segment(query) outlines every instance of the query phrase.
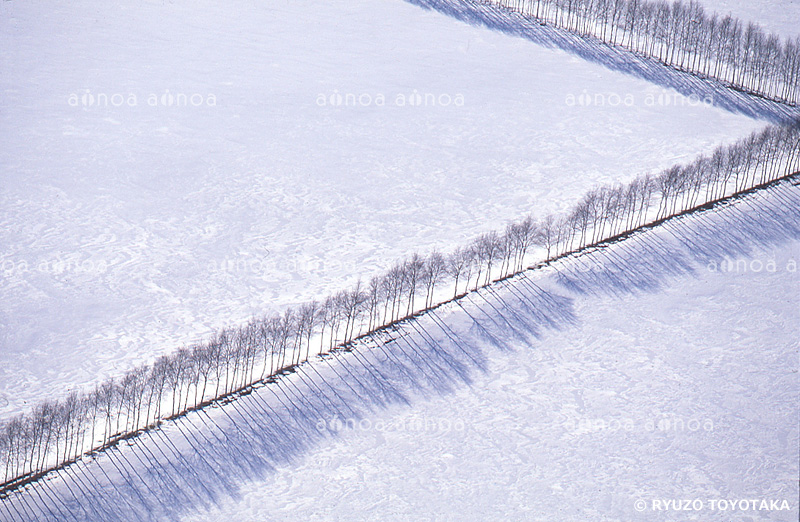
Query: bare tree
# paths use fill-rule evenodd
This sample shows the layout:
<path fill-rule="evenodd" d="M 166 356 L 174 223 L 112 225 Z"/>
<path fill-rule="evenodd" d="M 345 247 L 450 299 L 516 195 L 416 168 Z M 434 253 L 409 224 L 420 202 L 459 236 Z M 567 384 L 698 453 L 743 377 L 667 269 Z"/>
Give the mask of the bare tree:
<path fill-rule="evenodd" d="M 101 384 L 97 391 L 98 395 L 97 398 L 99 410 L 103 416 L 105 421 L 104 425 L 103 446 L 105 446 L 112 435 L 112 421 L 114 417 L 115 409 L 115 405 L 117 394 L 117 388 L 113 379 Z"/>
<path fill-rule="evenodd" d="M 404 264 L 404 270 L 406 285 L 406 289 L 408 293 L 408 302 L 406 315 L 411 315 L 415 310 L 415 302 L 416 292 L 420 282 L 425 265 L 425 261 L 418 253 L 414 253 Z"/>
<path fill-rule="evenodd" d="M 199 405 L 205 401 L 206 392 L 209 380 L 212 374 L 213 362 L 208 345 L 199 344 L 192 347 L 192 358 L 199 377 L 202 381 L 202 386 L 197 386 L 195 390 L 195 405 Z"/>
<path fill-rule="evenodd" d="M 368 315 L 368 330 L 371 331 L 378 328 L 381 324 L 380 319 L 380 311 L 381 303 L 385 301 L 384 287 L 382 277 L 376 276 L 370 279 L 366 293 L 366 307 Z"/>
<path fill-rule="evenodd" d="M 363 305 L 368 299 L 367 295 L 362 290 L 362 282 L 359 280 L 354 288 L 348 291 L 342 292 L 340 301 L 343 315 L 345 322 L 345 328 L 343 341 L 345 345 L 352 340 L 354 335 L 356 324 L 363 310 Z"/>
<path fill-rule="evenodd" d="M 2 481 L 0 484 L 4 484 L 10 481 L 11 475 L 12 452 L 11 447 L 12 442 L 9 433 L 8 425 L 0 424 L 0 464 L 3 468 Z"/>
<path fill-rule="evenodd" d="M 447 269 L 445 258 L 438 251 L 434 251 L 425 261 L 424 267 L 422 271 L 422 284 L 425 289 L 425 302 L 424 306 L 426 309 L 432 306 L 434 298 L 435 289 L 437 284 L 446 273 Z"/>
<path fill-rule="evenodd" d="M 453 298 L 456 298 L 458 294 L 458 288 L 459 280 L 466 270 L 469 264 L 469 260 L 461 248 L 458 248 L 445 258 L 446 264 L 446 269 L 448 274 L 454 281 L 454 289 Z"/>

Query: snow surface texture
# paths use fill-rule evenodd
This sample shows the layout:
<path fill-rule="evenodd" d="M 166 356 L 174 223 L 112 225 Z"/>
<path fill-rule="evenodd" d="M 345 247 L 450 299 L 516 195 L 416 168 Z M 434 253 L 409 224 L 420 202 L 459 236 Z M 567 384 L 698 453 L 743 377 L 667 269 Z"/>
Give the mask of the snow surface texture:
<path fill-rule="evenodd" d="M 214 329 L 345 287 L 359 275 L 367 277 L 414 250 L 446 249 L 531 211 L 539 215 L 564 208 L 591 187 L 685 161 L 759 127 L 781 115 L 781 109 L 639 61 L 622 52 L 578 41 L 537 25 L 516 29 L 492 10 L 475 5 L 460 18 L 479 25 L 490 23 L 523 39 L 469 25 L 404 2 L 331 1 L 246 2 L 235 7 L 206 0 L 190 4 L 132 0 L 108 3 L 80 0 L 44 6 L 41 2 L 0 2 L 0 132 L 4 137 L 0 158 L 0 420 L 46 398 L 62 397 L 68 388 L 90 385 L 210 333 Z M 398 106 L 397 95 L 408 97 L 416 91 L 436 97 L 435 106 Z M 357 96 L 358 106 L 320 106 L 321 100 L 336 94 Z M 716 108 L 689 102 L 678 94 L 715 97 Z M 567 97 L 590 95 L 594 104 L 569 106 Z M 596 99 L 633 100 L 632 105 L 596 106 Z M 361 94 L 372 97 L 371 105 L 361 106 Z"/>
<path fill-rule="evenodd" d="M 183 514 L 183 520 L 551 520 L 570 521 L 675 520 L 674 514 L 652 511 L 653 499 L 700 499 L 706 509 L 681 515 L 680 520 L 796 521 L 798 513 L 798 338 L 800 281 L 791 266 L 800 253 L 800 187 L 786 183 L 713 210 L 676 219 L 622 241 L 481 290 L 392 330 L 388 345 L 365 345 L 302 365 L 297 372 L 221 408 L 195 413 L 59 474 L 58 478 L 39 482 L 0 506 L 9 520 L 175 520 Z M 720 512 L 709 507 L 719 499 L 787 500 L 786 511 Z M 724 268 L 727 260 L 739 260 L 738 269 Z"/>
<path fill-rule="evenodd" d="M 734 0 L 702 0 L 701 3 L 708 12 L 716 11 L 722 16 L 730 14 L 746 22 L 756 22 L 770 32 L 776 33 L 784 38 L 793 38 L 800 35 L 800 0 L 752 0 L 748 1 Z"/>
<path fill-rule="evenodd" d="M 611 47 L 605 44 L 597 45 L 597 40 L 590 37 L 583 37 L 565 30 L 554 28 L 492 3 L 487 5 L 476 0 L 407 0 L 423 7 L 438 10 L 458 19 L 529 39 L 542 45 L 564 49 L 589 61 L 603 64 L 610 69 L 647 79 L 655 84 L 673 89 L 687 96 L 694 94 L 714 100 L 714 104 L 725 109 L 750 115 L 754 117 L 785 118 L 788 112 L 796 118 L 797 111 L 781 105 L 774 105 L 727 88 L 720 82 L 702 80 L 697 77 L 680 72 L 670 67 L 666 69 L 655 59 L 643 58 L 631 53 L 624 47 Z"/>

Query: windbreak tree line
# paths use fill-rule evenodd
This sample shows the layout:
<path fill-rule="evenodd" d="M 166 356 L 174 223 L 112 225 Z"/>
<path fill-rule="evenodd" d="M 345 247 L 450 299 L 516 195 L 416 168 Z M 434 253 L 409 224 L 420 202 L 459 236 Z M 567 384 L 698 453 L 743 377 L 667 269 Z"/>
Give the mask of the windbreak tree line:
<path fill-rule="evenodd" d="M 713 78 L 737 89 L 796 106 L 800 92 L 800 36 L 783 40 L 777 35 L 767 33 L 756 23 L 746 23 L 730 15 L 708 14 L 699 1 L 633 0 L 479 0 L 480 3 L 496 4 L 547 24 L 555 26 L 583 36 L 591 36 L 611 45 L 620 46 L 673 67 L 707 78 Z"/>
<path fill-rule="evenodd" d="M 275 314 L 252 319 L 246 324 L 220 330 L 209 339 L 156 359 L 152 364 L 137 367 L 120 378 L 108 380 L 88 391 L 71 393 L 61 400 L 44 402 L 0 424 L 0 495 L 43 473 L 170 418 L 276 376 L 315 355 L 343 347 L 356 338 L 525 269 L 533 261 L 545 262 L 651 223 L 800 171 L 800 124 L 772 126 L 685 165 L 675 166 L 658 173 L 643 175 L 629 183 L 595 188 L 583 196 L 569 212 L 537 219 L 530 215 L 507 225 L 503 231 L 489 231 L 450 253 L 415 254 L 391 267 L 387 272 L 320 300 L 311 301 Z"/>

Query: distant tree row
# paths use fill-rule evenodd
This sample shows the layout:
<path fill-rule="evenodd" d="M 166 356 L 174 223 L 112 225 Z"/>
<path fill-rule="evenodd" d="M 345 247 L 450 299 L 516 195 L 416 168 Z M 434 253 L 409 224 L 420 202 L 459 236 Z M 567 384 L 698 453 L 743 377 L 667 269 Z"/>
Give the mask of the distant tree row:
<path fill-rule="evenodd" d="M 37 474 L 56 467 L 138 431 L 279 374 L 313 356 L 345 345 L 355 338 L 524 269 L 534 261 L 546 261 L 650 223 L 800 170 L 800 125 L 770 127 L 683 166 L 675 166 L 655 175 L 642 175 L 626 185 L 603 186 L 590 191 L 567 213 L 536 219 L 532 215 L 508 225 L 502 232 L 488 232 L 448 254 L 434 252 L 426 256 L 413 254 L 384 273 L 320 301 L 312 301 L 276 314 L 250 320 L 247 324 L 221 330 L 208 340 L 156 359 L 152 364 L 138 367 L 120 378 L 109 380 L 84 393 L 72 392 L 63 400 L 40 403 L 31 412 L 17 416 L 0 425 L 0 493 Z"/>
<path fill-rule="evenodd" d="M 586 36 L 590 35 L 612 45 L 619 45 L 666 64 L 701 76 L 714 78 L 738 89 L 793 105 L 797 104 L 800 91 L 800 36 L 782 41 L 778 35 L 766 33 L 758 24 L 744 22 L 729 15 L 708 14 L 698 0 L 668 2 L 664 0 L 478 0 L 484 3 L 498 4 L 532 18 Z"/>

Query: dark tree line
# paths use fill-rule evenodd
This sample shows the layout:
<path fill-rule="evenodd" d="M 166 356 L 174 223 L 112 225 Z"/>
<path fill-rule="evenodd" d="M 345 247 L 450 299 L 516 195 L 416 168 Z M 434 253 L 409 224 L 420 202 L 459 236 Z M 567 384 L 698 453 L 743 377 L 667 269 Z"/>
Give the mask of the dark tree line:
<path fill-rule="evenodd" d="M 778 35 L 765 33 L 759 25 L 742 21 L 729 15 L 708 14 L 697 0 L 667 2 L 663 0 L 480 0 L 484 3 L 494 3 L 536 19 L 584 36 L 593 36 L 606 43 L 621 46 L 671 66 L 703 76 L 717 79 L 738 89 L 793 105 L 797 104 L 800 91 L 800 37 L 782 41 Z"/>
<path fill-rule="evenodd" d="M 221 330 L 207 340 L 164 356 L 117 379 L 111 379 L 86 392 L 71 392 L 63 400 L 40 403 L 31 412 L 11 418 L 0 426 L 0 493 L 21 479 L 62 464 L 171 417 L 281 373 L 319 353 L 330 351 L 398 320 L 525 269 L 532 260 L 548 260 L 717 199 L 800 171 L 800 125 L 769 127 L 686 165 L 672 167 L 657 174 L 640 176 L 627 185 L 604 186 L 589 191 L 569 212 L 536 220 L 531 216 L 510 224 L 501 232 L 488 232 L 448 254 L 412 255 L 380 275 L 319 301 L 312 301 L 276 314 L 251 319 L 247 324 Z"/>

